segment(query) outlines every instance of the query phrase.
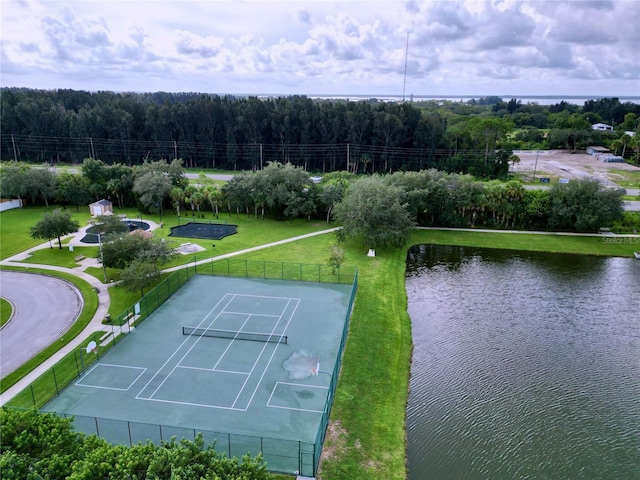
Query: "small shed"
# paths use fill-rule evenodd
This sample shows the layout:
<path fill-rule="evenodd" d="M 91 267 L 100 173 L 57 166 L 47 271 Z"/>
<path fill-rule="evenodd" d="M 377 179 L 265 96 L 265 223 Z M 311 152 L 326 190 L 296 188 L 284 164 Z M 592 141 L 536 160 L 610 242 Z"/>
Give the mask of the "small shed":
<path fill-rule="evenodd" d="M 605 147 L 599 146 L 588 146 L 586 149 L 586 153 L 597 157 L 597 156 L 602 154 L 606 154 L 610 152 L 610 150 Z"/>
<path fill-rule="evenodd" d="M 91 216 L 113 215 L 113 203 L 109 200 L 102 199 L 89 205 Z"/>

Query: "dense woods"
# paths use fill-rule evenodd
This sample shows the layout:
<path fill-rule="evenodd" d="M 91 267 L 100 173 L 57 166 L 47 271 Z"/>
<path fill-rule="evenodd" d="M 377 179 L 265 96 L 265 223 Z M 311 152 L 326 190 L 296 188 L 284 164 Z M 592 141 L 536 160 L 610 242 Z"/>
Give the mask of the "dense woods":
<path fill-rule="evenodd" d="M 514 148 L 582 148 L 589 144 L 611 146 L 628 157 L 640 155 L 640 147 L 624 136 L 624 132 L 638 130 L 640 105 L 620 102 L 614 98 L 588 101 L 581 107 L 563 102 L 549 106 L 522 104 L 514 98 L 506 102 L 496 96 L 463 102 L 435 101 L 395 103 L 372 100 L 364 101 L 316 100 L 302 96 L 270 98 L 220 96 L 194 93 L 123 93 L 58 90 L 47 91 L 13 88 L 2 88 L 1 159 L 38 163 L 82 163 L 85 158 L 99 159 L 108 164 L 138 165 L 147 160 L 182 159 L 185 167 L 237 170 L 257 170 L 274 161 L 299 166 L 310 172 L 323 173 L 340 170 L 356 173 L 387 173 L 402 170 L 436 169 L 488 178 L 502 178 L 508 173 L 507 159 Z M 613 124 L 617 130 L 612 133 L 593 131 L 589 125 L 597 122 Z"/>

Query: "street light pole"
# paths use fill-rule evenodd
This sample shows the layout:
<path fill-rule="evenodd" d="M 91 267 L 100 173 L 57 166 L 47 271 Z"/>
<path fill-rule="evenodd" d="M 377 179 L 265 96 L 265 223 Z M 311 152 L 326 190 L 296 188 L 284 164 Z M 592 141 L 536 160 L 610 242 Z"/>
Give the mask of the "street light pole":
<path fill-rule="evenodd" d="M 101 238 L 101 233 L 97 233 L 98 237 L 100 252 L 100 259 L 102 266 L 103 271 L 104 283 L 107 283 L 107 279 L 106 268 L 104 264 L 103 257 L 103 250 Z"/>

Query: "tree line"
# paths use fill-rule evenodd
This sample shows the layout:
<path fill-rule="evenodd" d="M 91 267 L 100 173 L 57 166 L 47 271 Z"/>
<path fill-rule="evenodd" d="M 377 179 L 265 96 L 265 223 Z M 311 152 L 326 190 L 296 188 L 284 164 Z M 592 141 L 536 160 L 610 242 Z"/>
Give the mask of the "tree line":
<path fill-rule="evenodd" d="M 109 165 L 117 163 L 131 166 L 164 158 L 181 158 L 186 167 L 234 170 L 257 170 L 272 162 L 290 163 L 311 172 L 325 173 L 340 170 L 356 173 L 384 173 L 431 168 L 497 179 L 508 175 L 505 160 L 514 148 L 581 148 L 588 144 L 609 146 L 611 142 L 622 139 L 625 131 L 637 131 L 640 106 L 613 98 L 588 101 L 581 107 L 563 102 L 549 107 L 492 97 L 464 102 L 435 101 L 395 103 L 370 101 L 314 100 L 304 96 L 268 98 L 223 96 L 191 93 L 123 93 L 3 88 L 0 127 L 2 134 L 0 154 L 3 160 L 79 164 L 86 158 L 100 159 Z M 612 122 L 617 128 L 612 134 L 593 131 L 590 125 L 600 121 Z M 630 137 L 624 140 L 625 156 L 640 155 Z"/>
<path fill-rule="evenodd" d="M 215 480 L 221 479 L 238 480 L 267 480 L 273 477 L 266 469 L 261 457 L 252 458 L 247 455 L 241 459 L 228 457 L 205 445 L 201 435 L 193 441 L 172 439 L 157 446 L 150 442 L 129 447 L 122 445 L 113 445 L 95 435 L 87 436 L 74 430 L 71 418 L 61 418 L 52 413 L 41 413 L 35 410 L 24 411 L 3 407 L 0 411 L 0 447 L 0 470 L 4 480 L 64 479 L 79 480 L 111 479 L 115 480 L 144 479 L 192 479 Z"/>
<path fill-rule="evenodd" d="M 398 202 L 412 223 L 419 226 L 470 227 L 595 231 L 622 219 L 624 189 L 608 189 L 595 180 L 573 180 L 567 184 L 559 184 L 548 190 L 526 190 L 519 181 L 481 181 L 468 174 L 448 173 L 433 169 L 417 171 L 400 171 L 385 175 L 358 176 L 345 171 L 332 172 L 320 177 L 313 177 L 302 167 L 272 161 L 261 170 L 237 174 L 222 185 L 216 184 L 203 174 L 191 184 L 186 180 L 180 160 L 149 162 L 132 167 L 120 164 L 111 165 L 89 158 L 83 162 L 80 173 L 65 171 L 56 174 L 50 169 L 10 163 L 3 166 L 0 182 L 0 193 L 6 198 L 20 198 L 27 196 L 33 204 L 55 204 L 77 207 L 104 198 L 111 198 L 118 207 L 136 207 L 141 211 L 159 214 L 170 211 L 179 216 L 217 218 L 222 213 L 281 220 L 298 218 L 336 220 L 342 224 L 355 216 L 354 211 L 361 208 L 363 215 L 375 218 L 377 200 Z M 373 185 L 354 207 L 344 208 L 345 201 L 365 184 Z M 392 225 L 397 206 L 392 203 L 383 208 L 382 216 L 387 219 L 382 225 Z"/>

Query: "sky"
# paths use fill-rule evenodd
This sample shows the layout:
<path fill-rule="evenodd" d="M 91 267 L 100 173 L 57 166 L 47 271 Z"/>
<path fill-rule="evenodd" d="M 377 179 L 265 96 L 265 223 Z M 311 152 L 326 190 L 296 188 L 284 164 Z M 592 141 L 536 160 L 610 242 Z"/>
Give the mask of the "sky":
<path fill-rule="evenodd" d="M 408 96 L 508 95 L 612 96 L 640 96 L 640 0 L 555 0 L 327 1 L 204 0 L 196 1 L 130 0 L 34 1 L 0 0 L 0 86 L 126 92 L 195 92 L 225 94 Z"/>

